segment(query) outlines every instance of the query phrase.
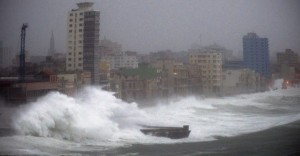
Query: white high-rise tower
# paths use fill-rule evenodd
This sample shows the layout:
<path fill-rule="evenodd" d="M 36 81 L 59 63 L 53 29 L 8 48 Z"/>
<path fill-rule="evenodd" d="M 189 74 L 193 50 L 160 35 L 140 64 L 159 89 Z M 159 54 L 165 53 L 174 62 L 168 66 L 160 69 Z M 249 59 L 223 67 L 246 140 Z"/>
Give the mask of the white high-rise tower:
<path fill-rule="evenodd" d="M 99 40 L 100 12 L 98 11 L 94 11 L 92 7 L 94 3 L 90 2 L 84 2 L 80 3 L 77 3 L 78 9 L 73 9 L 69 12 L 68 19 L 68 40 L 67 44 L 66 65 L 66 71 L 90 71 L 92 75 L 92 84 L 99 84 L 99 61 L 100 57 L 98 53 L 99 44 Z"/>

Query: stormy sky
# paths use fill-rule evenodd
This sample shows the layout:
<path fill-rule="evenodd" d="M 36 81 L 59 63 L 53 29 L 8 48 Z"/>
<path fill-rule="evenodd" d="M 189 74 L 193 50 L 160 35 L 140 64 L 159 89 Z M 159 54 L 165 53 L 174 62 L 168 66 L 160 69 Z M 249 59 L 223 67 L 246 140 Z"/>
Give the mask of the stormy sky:
<path fill-rule="evenodd" d="M 242 37 L 249 32 L 255 32 L 261 37 L 265 37 L 269 38 L 269 47 L 271 53 L 282 51 L 287 48 L 290 48 L 296 52 L 300 52 L 300 0 L 96 0 L 93 9 L 101 11 L 100 28 L 100 36 L 121 43 L 124 50 L 136 51 L 140 53 L 145 53 L 169 49 L 175 51 L 186 51 L 193 45 L 198 44 L 204 46 L 216 43 L 234 51 L 234 53 L 242 53 Z M 26 43 L 26 48 L 30 54 L 46 55 L 50 42 L 51 31 L 53 30 L 55 39 L 56 49 L 59 52 L 65 52 L 67 35 L 67 12 L 78 7 L 75 4 L 81 1 L 77 0 L 0 0 L 0 38 L 6 46 L 11 46 L 15 51 L 19 51 L 20 37 L 20 30 L 22 23 L 26 22 L 30 25 L 27 30 Z"/>

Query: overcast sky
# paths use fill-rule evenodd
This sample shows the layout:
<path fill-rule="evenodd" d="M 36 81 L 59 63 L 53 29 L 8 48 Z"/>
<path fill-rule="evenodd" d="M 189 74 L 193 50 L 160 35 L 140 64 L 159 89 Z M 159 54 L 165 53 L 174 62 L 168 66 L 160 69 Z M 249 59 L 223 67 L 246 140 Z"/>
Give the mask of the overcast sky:
<path fill-rule="evenodd" d="M 249 32 L 255 32 L 261 37 L 265 37 L 269 38 L 269 44 L 270 52 L 282 51 L 287 48 L 300 52 L 300 0 L 97 0 L 93 9 L 101 11 L 100 28 L 100 36 L 121 43 L 124 50 L 130 50 L 142 53 L 169 49 L 175 51 L 187 50 L 194 44 L 209 45 L 215 43 L 219 44 L 237 53 L 242 51 L 242 37 Z M 20 30 L 22 23 L 26 22 L 30 25 L 27 30 L 26 43 L 26 49 L 32 54 L 36 54 L 45 55 L 49 49 L 51 30 L 54 31 L 55 42 L 57 51 L 65 53 L 67 29 L 67 14 L 69 10 L 77 8 L 76 4 L 80 0 L 0 0 L 0 38 L 6 46 L 12 46 L 15 51 L 19 51 L 20 37 Z"/>

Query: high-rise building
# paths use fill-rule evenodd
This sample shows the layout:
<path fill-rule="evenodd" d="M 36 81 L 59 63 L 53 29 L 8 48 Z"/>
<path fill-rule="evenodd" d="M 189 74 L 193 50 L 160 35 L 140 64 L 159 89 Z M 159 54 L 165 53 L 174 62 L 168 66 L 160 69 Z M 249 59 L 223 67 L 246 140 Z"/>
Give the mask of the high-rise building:
<path fill-rule="evenodd" d="M 55 45 L 53 31 L 52 32 L 50 42 L 50 47 L 48 51 L 48 56 L 53 56 L 54 54 L 55 52 L 56 54 Z"/>
<path fill-rule="evenodd" d="M 262 75 L 266 80 L 270 78 L 269 56 L 269 52 L 268 39 L 266 38 L 261 38 L 255 33 L 249 33 L 243 37 L 243 55 L 245 67 L 253 70 Z"/>
<path fill-rule="evenodd" d="M 93 7 L 93 2 L 84 2 L 80 3 L 77 3 L 78 9 L 73 9 L 69 12 L 68 21 L 68 40 L 67 44 L 66 67 L 66 71 L 87 71 L 91 72 L 92 76 L 92 84 L 99 84 L 99 58 L 100 60 L 99 51 L 99 41 L 100 11 L 94 11 L 92 5 Z"/>

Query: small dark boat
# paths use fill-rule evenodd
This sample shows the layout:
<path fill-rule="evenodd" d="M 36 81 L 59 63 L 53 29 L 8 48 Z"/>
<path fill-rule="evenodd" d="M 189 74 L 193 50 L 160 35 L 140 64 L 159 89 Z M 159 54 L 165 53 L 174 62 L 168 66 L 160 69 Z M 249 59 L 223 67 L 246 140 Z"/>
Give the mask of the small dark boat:
<path fill-rule="evenodd" d="M 165 137 L 173 139 L 177 139 L 186 138 L 188 137 L 191 131 L 189 130 L 189 126 L 187 125 L 182 126 L 184 127 L 168 127 L 154 126 L 150 126 L 142 125 L 143 129 L 140 129 L 141 132 L 146 135 L 150 135 L 160 137 Z"/>

